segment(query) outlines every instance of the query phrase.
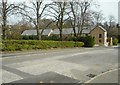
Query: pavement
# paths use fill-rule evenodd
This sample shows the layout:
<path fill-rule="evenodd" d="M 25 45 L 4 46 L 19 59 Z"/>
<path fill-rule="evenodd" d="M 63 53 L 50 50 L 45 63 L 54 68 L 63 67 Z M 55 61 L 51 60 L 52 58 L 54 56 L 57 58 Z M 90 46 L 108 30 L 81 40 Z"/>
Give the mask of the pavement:
<path fill-rule="evenodd" d="M 118 83 L 118 73 L 119 72 L 115 71 L 112 72 L 112 70 L 118 69 L 118 47 L 96 47 L 92 48 L 77 48 L 59 49 L 55 49 L 39 51 L 21 52 L 17 53 L 5 54 L 2 55 L 2 61 L 0 61 L 2 63 L 2 67 L 0 71 L 0 74 L 2 74 L 2 78 L 0 79 L 2 83 L 84 83 L 88 82 L 90 83 L 94 82 L 99 83 L 105 83 L 103 82 L 112 83 L 110 82 Z M 114 79 L 109 79 L 111 77 Z M 109 72 L 110 70 L 112 73 Z M 105 77 L 104 75 L 105 73 Z"/>
<path fill-rule="evenodd" d="M 118 82 L 117 78 L 118 80 L 118 69 L 114 69 L 116 70 L 111 70 L 101 74 L 91 79 L 84 83 L 109 83 L 107 82 L 111 83 L 115 83 Z M 119 70 L 120 70 L 120 69 L 119 68 Z"/>

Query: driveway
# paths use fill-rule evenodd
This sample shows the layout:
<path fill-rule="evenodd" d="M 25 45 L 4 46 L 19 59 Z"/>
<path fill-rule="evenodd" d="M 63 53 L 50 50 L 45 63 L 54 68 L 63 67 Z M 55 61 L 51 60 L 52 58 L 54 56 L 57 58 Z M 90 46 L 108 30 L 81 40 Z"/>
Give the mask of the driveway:
<path fill-rule="evenodd" d="M 0 72 L 2 75 L 2 83 L 83 83 L 88 81 L 95 77 L 108 71 L 113 70 L 118 68 L 118 48 L 116 47 L 96 47 L 92 48 L 78 48 L 60 49 L 55 49 L 39 51 L 25 52 L 16 53 L 8 54 L 3 54 L 2 57 L 2 68 Z M 116 77 L 115 82 L 116 84 L 118 82 L 118 78 L 116 74 L 115 79 Z M 110 83 L 109 81 L 106 82 Z"/>

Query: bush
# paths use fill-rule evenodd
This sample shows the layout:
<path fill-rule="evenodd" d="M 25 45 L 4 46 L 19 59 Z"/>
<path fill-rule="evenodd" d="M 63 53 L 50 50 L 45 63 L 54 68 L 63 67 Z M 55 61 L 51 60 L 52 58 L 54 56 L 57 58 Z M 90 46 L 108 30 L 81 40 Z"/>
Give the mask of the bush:
<path fill-rule="evenodd" d="M 42 36 L 42 40 L 50 40 L 59 41 L 60 39 L 59 40 L 59 35 L 53 35 L 49 36 Z"/>
<path fill-rule="evenodd" d="M 15 47 L 13 46 L 3 46 L 2 49 L 2 51 L 15 51 Z"/>
<path fill-rule="evenodd" d="M 65 48 L 70 47 L 68 48 L 73 47 L 81 47 L 85 44 L 83 42 L 79 42 L 67 41 L 46 41 L 32 40 L 5 40 L 3 41 L 2 42 L 2 51 L 19 51 L 24 50 L 39 49 L 43 49 L 58 48 Z"/>
<path fill-rule="evenodd" d="M 23 40 L 37 40 L 37 36 L 35 35 L 22 35 L 21 38 Z"/>
<path fill-rule="evenodd" d="M 80 47 L 84 46 L 84 43 L 82 42 L 75 42 L 75 47 Z"/>
<path fill-rule="evenodd" d="M 95 45 L 95 41 L 93 37 L 91 36 L 84 36 L 86 37 L 82 37 L 78 38 L 78 41 L 84 42 L 84 47 L 93 47 Z"/>
<path fill-rule="evenodd" d="M 115 38 L 113 40 L 113 45 L 117 45 L 118 44 L 118 40 L 119 39 Z"/>

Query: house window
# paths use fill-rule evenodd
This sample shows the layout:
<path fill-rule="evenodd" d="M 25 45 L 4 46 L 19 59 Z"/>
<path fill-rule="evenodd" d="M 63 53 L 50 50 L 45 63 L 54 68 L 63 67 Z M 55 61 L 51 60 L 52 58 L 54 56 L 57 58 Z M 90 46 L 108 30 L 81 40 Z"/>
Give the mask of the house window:
<path fill-rule="evenodd" d="M 99 40 L 100 43 L 103 41 Z"/>
<path fill-rule="evenodd" d="M 102 34 L 99 34 L 99 38 L 102 38 Z"/>

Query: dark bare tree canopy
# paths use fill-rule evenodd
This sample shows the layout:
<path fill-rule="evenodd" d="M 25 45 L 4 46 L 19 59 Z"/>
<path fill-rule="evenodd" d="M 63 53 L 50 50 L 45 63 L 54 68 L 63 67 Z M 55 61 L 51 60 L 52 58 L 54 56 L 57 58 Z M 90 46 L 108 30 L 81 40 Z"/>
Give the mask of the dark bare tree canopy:
<path fill-rule="evenodd" d="M 64 2 L 53 2 L 49 5 L 49 9 L 51 10 L 48 10 L 48 14 L 46 15 L 53 17 L 56 23 L 57 28 L 59 29 L 60 34 L 60 38 L 62 41 L 62 35 L 63 25 L 65 21 L 66 20 L 68 19 L 65 18 L 66 14 L 67 6 L 67 2 L 63 1 Z"/>
<path fill-rule="evenodd" d="M 44 0 L 32 0 L 29 5 L 25 5 L 27 4 L 23 5 L 25 6 L 25 11 L 20 13 L 24 16 L 26 16 L 26 18 L 29 22 L 33 23 L 33 24 L 35 27 L 37 31 L 37 34 L 38 40 L 41 40 L 41 37 L 44 30 L 45 29 L 53 22 L 55 22 L 53 20 L 48 23 L 46 23 L 46 26 L 44 23 L 44 29 L 42 25 L 43 21 L 41 24 L 41 22 L 44 17 L 44 13 L 46 9 L 47 9 L 50 4 L 46 4 L 45 5 Z M 38 31 L 41 29 L 42 29 L 42 31 Z"/>
<path fill-rule="evenodd" d="M 7 20 L 10 15 L 17 14 L 17 12 L 22 10 L 25 8 L 21 7 L 23 5 L 21 4 L 16 4 L 12 3 L 14 4 L 10 4 L 9 5 L 8 0 L 2 0 L 2 2 L 0 4 L 0 16 L 2 19 L 2 24 L 1 22 L 2 26 L 2 29 L 3 39 L 7 39 Z"/>
<path fill-rule="evenodd" d="M 55 28 L 59 30 L 59 37 L 61 41 L 63 37 L 63 31 L 64 27 L 73 27 L 74 37 L 77 37 L 82 36 L 82 32 L 86 26 L 87 27 L 90 28 L 91 26 L 98 25 L 102 25 L 103 19 L 104 21 L 104 15 L 103 17 L 102 11 L 96 11 L 91 9 L 91 8 L 94 4 L 94 0 L 82 0 L 78 2 L 73 1 L 69 1 L 63 0 L 58 2 L 57 0 L 52 0 L 52 1 L 48 3 L 43 0 L 31 0 L 26 3 L 27 2 L 17 3 L 8 3 L 8 0 L 2 0 L 2 2 L 0 4 L 0 23 L 2 27 L 2 29 L 3 39 L 7 39 L 9 32 L 9 26 L 8 18 L 12 15 L 20 15 L 24 21 L 30 24 L 31 24 L 32 29 L 36 29 L 37 33 L 37 39 L 40 40 L 41 40 L 42 36 L 44 30 L 48 28 L 55 29 Z M 109 16 L 109 19 L 107 23 L 108 25 L 109 26 L 105 28 L 110 28 L 106 30 L 108 30 L 112 27 L 112 24 L 115 20 L 113 16 Z"/>

